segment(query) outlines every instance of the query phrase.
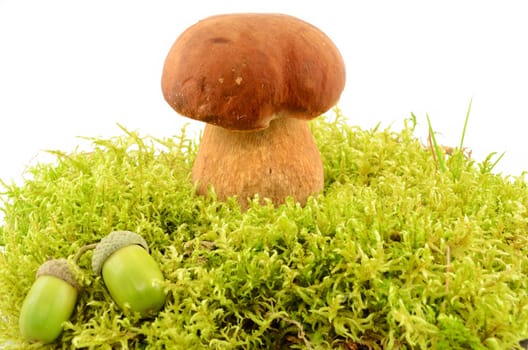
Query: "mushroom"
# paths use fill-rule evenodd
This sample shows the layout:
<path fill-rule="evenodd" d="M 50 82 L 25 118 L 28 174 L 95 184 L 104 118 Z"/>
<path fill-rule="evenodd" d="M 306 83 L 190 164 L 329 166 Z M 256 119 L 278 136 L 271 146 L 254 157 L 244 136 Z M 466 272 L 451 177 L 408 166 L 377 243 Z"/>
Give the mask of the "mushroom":
<path fill-rule="evenodd" d="M 337 103 L 345 83 L 345 69 L 342 57 L 333 42 L 315 26 L 292 16 L 280 14 L 247 14 L 214 15 L 193 25 L 179 36 L 171 48 L 165 60 L 162 76 L 162 90 L 165 99 L 172 108 L 181 115 L 207 123 L 192 171 L 192 181 L 197 183 L 197 193 L 204 195 L 212 186 L 219 200 L 235 195 L 242 207 L 247 208 L 247 201 L 257 195 L 262 200 L 267 197 L 277 206 L 290 196 L 303 205 L 311 195 L 322 191 L 324 182 L 323 163 L 307 122 L 327 111 Z"/>

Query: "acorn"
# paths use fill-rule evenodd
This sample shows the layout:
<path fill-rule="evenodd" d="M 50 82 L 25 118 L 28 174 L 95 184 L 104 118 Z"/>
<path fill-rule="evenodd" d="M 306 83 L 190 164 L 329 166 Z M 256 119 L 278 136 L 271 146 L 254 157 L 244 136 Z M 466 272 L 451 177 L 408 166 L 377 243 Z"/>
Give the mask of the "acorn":
<path fill-rule="evenodd" d="M 139 313 L 141 317 L 150 317 L 156 314 L 165 304 L 166 296 L 163 286 L 164 277 L 158 265 L 149 253 L 147 242 L 138 234 L 128 231 L 114 231 L 105 237 L 97 244 L 92 257 L 92 270 L 97 275 L 102 275 L 103 280 L 112 298 L 121 309 L 130 311 L 134 313 Z"/>
<path fill-rule="evenodd" d="M 58 338 L 62 331 L 63 323 L 69 320 L 74 310 L 79 292 L 81 288 L 76 279 L 66 259 L 53 259 L 42 264 L 37 271 L 35 281 L 31 287 L 23 302 L 19 318 L 19 326 L 21 334 L 26 340 L 34 342 L 51 343 Z"/>

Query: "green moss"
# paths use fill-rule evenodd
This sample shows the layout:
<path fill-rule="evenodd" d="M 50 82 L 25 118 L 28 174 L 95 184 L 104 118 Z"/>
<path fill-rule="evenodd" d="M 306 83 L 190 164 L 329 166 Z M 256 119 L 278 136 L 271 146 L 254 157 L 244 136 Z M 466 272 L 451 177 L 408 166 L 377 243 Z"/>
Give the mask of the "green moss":
<path fill-rule="evenodd" d="M 23 185 L 3 184 L 6 199 L 3 205 L 6 220 L 0 232 L 7 251 L 0 255 L 0 307 L 4 320 L 0 325 L 0 342 L 9 341 L 18 348 L 31 347 L 21 341 L 17 321 L 22 301 L 34 279 L 35 269 L 48 258 L 71 257 L 81 246 L 97 241 L 113 230 L 130 230 L 140 233 L 150 244 L 151 252 L 167 279 L 168 303 L 156 318 L 145 321 L 123 313 L 112 301 L 101 280 L 89 273 L 90 252 L 81 257 L 83 292 L 73 316 L 55 348 L 191 349 L 334 348 L 354 349 L 355 344 L 374 349 L 513 349 L 528 333 L 528 189 L 523 179 L 499 176 L 457 152 L 445 159 L 445 171 L 439 171 L 432 155 L 413 136 L 413 120 L 401 132 L 374 129 L 367 131 L 348 126 L 338 112 L 335 120 L 320 120 L 311 125 L 324 160 L 326 176 L 324 193 L 310 200 L 303 209 L 291 201 L 281 207 L 261 206 L 256 201 L 242 214 L 234 200 L 224 203 L 195 195 L 189 176 L 197 145 L 183 133 L 178 137 L 160 140 L 130 132 L 111 139 L 92 139 L 90 152 L 56 153 L 56 163 L 33 166 Z"/>

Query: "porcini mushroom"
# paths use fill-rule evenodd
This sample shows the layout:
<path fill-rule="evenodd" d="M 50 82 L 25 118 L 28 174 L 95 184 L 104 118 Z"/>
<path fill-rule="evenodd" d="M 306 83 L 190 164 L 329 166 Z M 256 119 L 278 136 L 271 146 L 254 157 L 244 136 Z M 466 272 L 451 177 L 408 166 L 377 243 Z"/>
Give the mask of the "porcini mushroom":
<path fill-rule="evenodd" d="M 220 201 L 235 195 L 244 208 L 248 200 L 258 194 L 260 199 L 269 198 L 277 206 L 290 196 L 303 205 L 309 196 L 323 190 L 324 175 L 321 157 L 310 131 L 307 121 L 324 113 L 337 103 L 345 83 L 345 69 L 342 56 L 332 41 L 315 26 L 292 16 L 280 14 L 229 14 L 210 17 L 198 22 L 183 32 L 174 43 L 165 60 L 162 77 L 162 89 L 165 100 L 179 114 L 207 123 L 192 171 L 192 180 L 197 183 L 197 192 L 204 195 L 212 185 Z"/>

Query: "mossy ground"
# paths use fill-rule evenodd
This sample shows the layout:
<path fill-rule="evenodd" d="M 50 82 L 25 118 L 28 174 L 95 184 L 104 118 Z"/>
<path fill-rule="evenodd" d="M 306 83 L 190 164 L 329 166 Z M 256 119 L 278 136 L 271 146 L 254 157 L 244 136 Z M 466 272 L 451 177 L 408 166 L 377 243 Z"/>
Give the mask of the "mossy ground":
<path fill-rule="evenodd" d="M 39 348 L 21 341 L 18 329 L 18 313 L 38 266 L 48 258 L 71 257 L 83 245 L 95 242 L 113 230 L 132 230 L 142 235 L 150 244 L 151 252 L 165 275 L 169 301 L 156 318 L 145 321 L 124 313 L 113 303 L 101 280 L 89 272 L 90 252 L 80 259 L 83 292 L 72 318 L 58 342 L 49 348 L 134 349 L 327 349 L 515 349 L 528 332 L 528 190 L 524 179 L 491 174 L 489 162 L 477 164 L 458 151 L 447 157 L 445 171 L 439 170 L 432 153 L 413 137 L 413 121 L 400 131 L 374 129 L 366 131 L 350 126 L 340 116 L 311 124 L 325 163 L 325 191 L 302 208 L 291 201 L 277 208 L 255 202 L 243 213 L 234 200 L 222 204 L 213 197 L 197 197 L 190 182 L 190 169 L 198 146 L 183 133 L 173 138 L 160 140 L 130 132 L 111 139 L 93 139 L 89 152 L 57 153 L 57 162 L 33 166 L 23 185 L 5 184 L 5 222 L 0 232 L 6 251 L 0 257 L 0 309 L 4 320 L 0 324 L 0 343 L 8 341 L 16 348 Z"/>

